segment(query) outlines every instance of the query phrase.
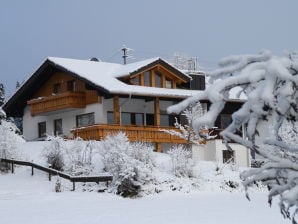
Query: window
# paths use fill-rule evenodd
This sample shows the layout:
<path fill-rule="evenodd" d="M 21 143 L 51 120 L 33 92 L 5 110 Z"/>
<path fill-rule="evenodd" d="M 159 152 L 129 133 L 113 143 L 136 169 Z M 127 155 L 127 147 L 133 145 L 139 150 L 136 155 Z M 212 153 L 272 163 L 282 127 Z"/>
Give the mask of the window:
<path fill-rule="evenodd" d="M 46 122 L 39 122 L 38 125 L 38 137 L 41 138 L 46 136 Z"/>
<path fill-rule="evenodd" d="M 58 119 L 54 120 L 54 135 L 57 136 L 62 134 L 63 133 L 62 128 L 62 119 Z"/>
<path fill-rule="evenodd" d="M 169 126 L 169 115 L 161 114 L 160 117 L 160 126 Z"/>
<path fill-rule="evenodd" d="M 75 80 L 71 80 L 67 82 L 67 91 L 69 91 L 74 92 L 75 90 Z"/>
<path fill-rule="evenodd" d="M 144 74 L 144 85 L 146 86 L 150 86 L 151 82 L 150 81 L 150 72 L 148 71 L 147 70 Z"/>
<path fill-rule="evenodd" d="M 154 114 L 146 114 L 146 125 L 154 125 Z"/>
<path fill-rule="evenodd" d="M 155 76 L 155 87 L 162 87 L 162 79 L 160 74 L 158 73 L 156 73 Z"/>
<path fill-rule="evenodd" d="M 165 83 L 166 88 L 172 88 L 172 81 L 167 79 L 166 80 L 166 85 Z"/>
<path fill-rule="evenodd" d="M 231 116 L 232 115 L 226 114 L 221 114 L 220 117 L 220 128 L 223 129 L 227 128 L 232 121 Z"/>
<path fill-rule="evenodd" d="M 135 116 L 135 120 L 134 124 L 137 125 L 144 125 L 144 115 L 141 113 L 136 113 Z"/>
<path fill-rule="evenodd" d="M 60 93 L 61 91 L 61 84 L 60 83 L 56 83 L 55 85 L 54 83 L 53 89 L 53 93 L 56 94 Z"/>
<path fill-rule="evenodd" d="M 234 162 L 234 151 L 226 150 L 221 151 L 223 152 L 223 163 L 230 162 Z"/>
<path fill-rule="evenodd" d="M 131 114 L 126 112 L 122 112 L 121 115 L 121 123 L 122 125 L 126 125 L 131 124 Z"/>
<path fill-rule="evenodd" d="M 175 117 L 174 115 L 162 114 L 160 116 L 160 126 L 174 126 L 175 121 Z"/>
<path fill-rule="evenodd" d="M 114 124 L 114 112 L 109 111 L 108 113 L 107 111 L 107 123 L 110 124 Z"/>
<path fill-rule="evenodd" d="M 95 124 L 95 122 L 94 113 L 90 113 L 86 114 L 78 115 L 76 117 L 76 121 L 77 127 L 82 127 L 89 126 Z"/>
<path fill-rule="evenodd" d="M 126 125 L 144 125 L 144 117 L 142 113 L 136 113 L 122 112 L 121 115 L 121 124 Z"/>
<path fill-rule="evenodd" d="M 133 78 L 131 81 L 132 84 L 136 85 L 140 85 L 141 84 L 140 80 L 140 76 L 136 76 L 138 77 Z"/>

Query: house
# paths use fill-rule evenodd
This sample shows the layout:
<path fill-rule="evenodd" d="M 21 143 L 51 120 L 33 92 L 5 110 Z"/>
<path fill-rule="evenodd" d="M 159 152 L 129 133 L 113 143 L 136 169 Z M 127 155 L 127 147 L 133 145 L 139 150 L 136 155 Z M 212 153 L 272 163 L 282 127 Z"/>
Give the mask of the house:
<path fill-rule="evenodd" d="M 160 58 L 154 58 L 124 65 L 120 64 L 102 62 L 94 58 L 90 60 L 80 60 L 63 58 L 49 57 L 42 64 L 8 101 L 3 107 L 9 117 L 23 117 L 23 133 L 26 140 L 42 140 L 47 134 L 54 135 L 60 135 L 67 138 L 78 137 L 99 140 L 111 133 L 121 131 L 125 132 L 130 141 L 142 141 L 154 144 L 157 151 L 164 151 L 174 144 L 183 144 L 187 142 L 178 137 L 160 131 L 160 129 L 172 129 L 176 115 L 167 114 L 166 108 L 205 89 L 205 81 L 204 76 L 193 74 L 189 75 L 179 70 Z M 193 147 L 194 154 L 201 159 L 224 161 L 232 156 L 222 148 L 218 148 L 215 143 L 222 140 L 215 140 L 199 148 Z M 242 105 L 242 101 L 230 101 L 216 123 L 219 128 L 224 128 L 230 121 L 230 114 Z M 247 160 L 248 153 L 246 149 L 239 149 L 235 147 L 236 163 L 238 155 L 242 162 Z M 202 147 L 209 147 L 211 153 L 202 153 Z M 208 109 L 208 102 L 202 102 L 204 108 Z M 250 164 L 241 162 L 241 166 Z M 238 154 L 238 150 L 246 152 Z M 178 116 L 182 121 L 184 117 Z"/>

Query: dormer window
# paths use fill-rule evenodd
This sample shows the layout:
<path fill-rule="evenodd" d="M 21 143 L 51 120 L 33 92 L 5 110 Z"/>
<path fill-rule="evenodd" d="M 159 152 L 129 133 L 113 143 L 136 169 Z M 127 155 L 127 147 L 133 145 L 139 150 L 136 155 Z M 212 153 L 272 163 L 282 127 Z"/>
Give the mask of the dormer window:
<path fill-rule="evenodd" d="M 150 72 L 148 71 L 147 70 L 144 74 L 144 86 L 151 86 L 150 77 Z"/>
<path fill-rule="evenodd" d="M 141 76 L 136 76 L 138 77 L 133 78 L 131 81 L 132 84 L 136 85 L 140 85 L 141 84 L 140 77 Z"/>
<path fill-rule="evenodd" d="M 161 89 L 162 85 L 162 79 L 161 74 L 157 73 L 155 75 L 155 87 L 160 87 Z"/>
<path fill-rule="evenodd" d="M 172 81 L 167 79 L 166 78 L 165 87 L 168 88 L 172 88 Z"/>

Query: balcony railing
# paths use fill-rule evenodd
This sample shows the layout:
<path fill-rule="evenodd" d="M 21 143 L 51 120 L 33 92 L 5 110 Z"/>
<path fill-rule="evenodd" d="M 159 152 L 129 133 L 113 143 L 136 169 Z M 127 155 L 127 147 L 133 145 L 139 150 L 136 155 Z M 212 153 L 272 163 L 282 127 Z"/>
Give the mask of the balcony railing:
<path fill-rule="evenodd" d="M 31 114 L 32 116 L 58 110 L 72 108 L 84 108 L 86 105 L 86 97 L 85 93 L 81 92 L 67 92 L 63 93 L 47 97 L 33 99 L 27 102 L 27 104 L 31 106 Z"/>
<path fill-rule="evenodd" d="M 79 128 L 72 131 L 75 137 L 80 137 L 85 140 L 91 140 L 89 139 L 98 140 L 102 140 L 105 136 L 119 132 L 124 132 L 130 141 L 135 142 L 139 142 L 162 143 L 177 143 L 181 144 L 186 143 L 186 140 L 182 139 L 179 137 L 161 131 L 161 129 L 174 130 L 179 130 L 172 127 L 165 127 L 143 126 L 131 126 L 109 125 L 104 124 L 102 125 L 95 125 L 87 127 Z"/>

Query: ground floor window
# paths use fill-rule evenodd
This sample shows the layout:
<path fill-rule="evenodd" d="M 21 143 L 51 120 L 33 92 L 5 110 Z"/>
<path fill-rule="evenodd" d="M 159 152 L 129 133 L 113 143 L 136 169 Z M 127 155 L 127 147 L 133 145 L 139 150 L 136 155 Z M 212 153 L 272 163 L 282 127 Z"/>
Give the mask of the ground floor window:
<path fill-rule="evenodd" d="M 235 159 L 234 155 L 234 151 L 228 150 L 224 150 L 222 151 L 223 153 L 223 163 L 230 162 L 234 162 L 234 157 Z"/>
<path fill-rule="evenodd" d="M 38 137 L 41 138 L 46 136 L 46 122 L 39 122 L 38 125 Z"/>
<path fill-rule="evenodd" d="M 62 127 L 62 119 L 58 119 L 54 120 L 54 134 L 55 136 L 62 135 L 63 132 Z"/>
<path fill-rule="evenodd" d="M 95 118 L 94 113 L 90 113 L 86 114 L 78 115 L 76 117 L 76 126 L 79 127 L 83 127 L 93 125 L 95 124 Z"/>

